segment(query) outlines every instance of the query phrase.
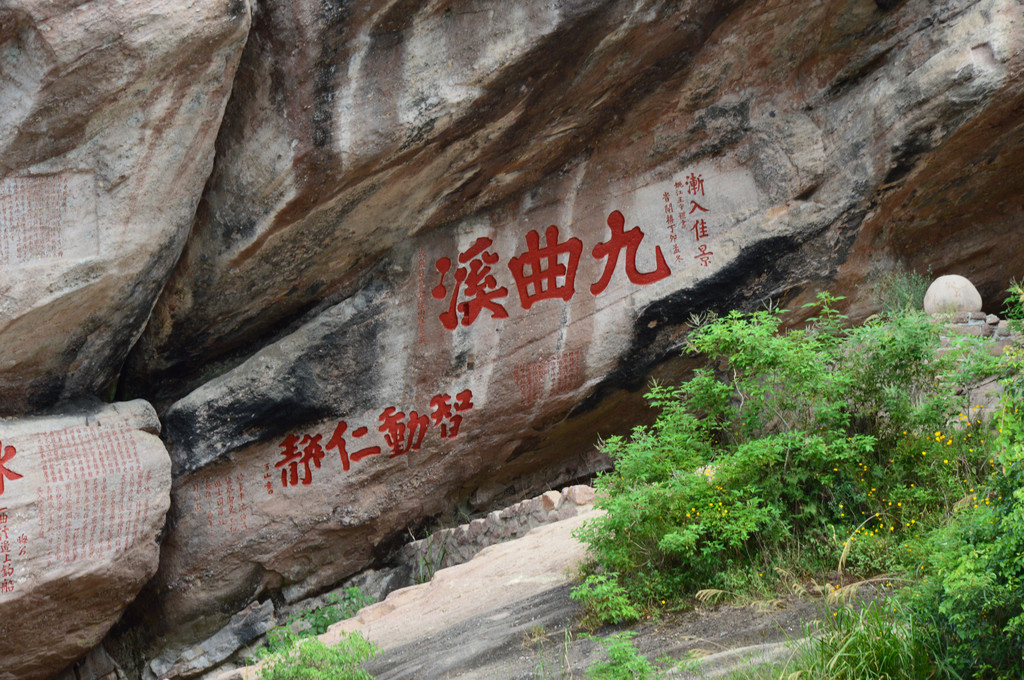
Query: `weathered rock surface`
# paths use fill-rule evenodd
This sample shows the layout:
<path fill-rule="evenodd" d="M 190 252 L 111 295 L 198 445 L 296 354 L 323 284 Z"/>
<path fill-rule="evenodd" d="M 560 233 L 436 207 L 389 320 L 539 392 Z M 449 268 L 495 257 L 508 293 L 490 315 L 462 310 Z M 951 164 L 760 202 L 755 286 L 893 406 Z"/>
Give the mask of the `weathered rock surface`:
<path fill-rule="evenodd" d="M 250 21 L 247 0 L 193 0 L 186 5 L 155 0 L 104 2 L 16 0 L 0 5 L 0 414 L 26 414 L 69 398 L 111 392 L 129 349 L 142 331 L 154 302 L 184 246 L 213 157 L 215 140 Z"/>
<path fill-rule="evenodd" d="M 489 547 L 480 552 L 469 562 L 438 571 L 430 582 L 395 591 L 384 600 L 361 610 L 357 616 L 334 625 L 320 638 L 329 643 L 336 641 L 340 633 L 358 630 L 385 649 L 398 649 L 480 616 L 496 613 L 551 590 L 560 589 L 571 581 L 573 569 L 585 558 L 585 547 L 571 537 L 572 531 L 599 514 L 592 508 L 584 508 L 576 517 L 536 528 L 517 540 Z M 256 668 L 246 668 L 216 676 L 216 680 L 257 678 Z M 503 635 L 522 636 L 530 626 L 519 623 L 515 628 L 507 627 Z M 395 677 L 438 677 L 423 674 L 424 668 L 420 666 Z M 471 657 L 480 650 L 466 644 L 463 656 Z"/>
<path fill-rule="evenodd" d="M 640 392 L 650 376 L 673 378 L 688 367 L 676 358 L 693 312 L 754 306 L 769 297 L 796 311 L 822 287 L 847 296 L 853 319 L 875 312 L 864 285 L 901 262 L 920 272 L 960 272 L 972 278 L 988 312 L 1024 259 L 1024 5 L 1014 0 L 827 0 L 820 2 L 553 0 L 444 2 L 228 0 L 99 3 L 19 1 L 0 10 L 0 414 L 31 413 L 78 395 L 146 397 L 160 410 L 174 471 L 173 504 L 158 573 L 107 648 L 135 674 L 188 676 L 262 625 L 239 612 L 314 595 L 390 553 L 405 529 L 460 506 L 481 512 L 582 477 L 603 464 L 591 444 L 644 418 Z"/>
<path fill-rule="evenodd" d="M 159 551 L 158 540 L 170 501 L 170 461 L 158 434 L 161 426 L 152 407 L 141 401 L 90 408 L 48 417 L 0 420 L 0 657 L 0 679 L 25 680 L 51 677 L 96 645 L 156 570 Z"/>
<path fill-rule="evenodd" d="M 972 283 L 963 276 L 955 275 L 945 275 L 939 277 L 929 285 L 924 298 L 924 311 L 929 314 L 979 313 L 982 309 L 982 298 Z"/>
<path fill-rule="evenodd" d="M 802 6 L 781 2 L 653 2 L 641 7 L 611 0 L 419 5 L 387 3 L 332 4 L 260 2 L 218 143 L 218 155 L 188 246 L 128 364 L 124 389 L 159 402 L 175 467 L 174 508 L 161 568 L 136 615 L 162 637 L 146 654 L 174 655 L 221 629 L 232 612 L 268 595 L 292 602 L 325 589 L 384 555 L 406 527 L 464 503 L 477 510 L 585 474 L 599 463 L 590 451 L 596 434 L 620 431 L 640 418 L 638 392 L 650 375 L 672 376 L 689 314 L 708 308 L 752 307 L 771 296 L 793 310 L 823 287 L 848 295 L 853 316 L 875 311 L 857 287 L 902 261 L 921 271 L 964 271 L 991 302 L 1024 256 L 1019 196 L 1024 193 L 1024 5 L 1008 0 L 909 0 L 893 6 L 862 0 Z"/>
<path fill-rule="evenodd" d="M 273 602 L 269 601 L 261 603 L 254 603 L 234 616 L 225 627 L 212 637 L 180 654 L 174 653 L 153 660 L 150 665 L 153 673 L 159 677 L 188 677 L 215 666 L 226 659 L 244 645 L 260 637 L 276 625 Z"/>
<path fill-rule="evenodd" d="M 576 518 L 544 526 L 510 542 L 488 548 L 466 564 L 440 571 L 432 582 L 394 592 L 386 601 L 363 608 L 355 618 L 336 624 L 321 639 L 331 644 L 341 633 L 359 631 L 381 647 L 381 655 L 363 666 L 380 680 L 413 680 L 436 678 L 533 680 L 538 677 L 586 677 L 589 666 L 608 657 L 598 642 L 578 628 L 580 605 L 570 598 L 571 576 L 585 557 L 579 542 L 572 535 L 581 523 L 595 516 L 588 507 Z M 822 614 L 821 603 L 789 597 L 770 606 L 722 607 L 692 610 L 684 613 L 666 612 L 656 621 L 641 622 L 633 627 L 639 652 L 653 660 L 666 656 L 677 660 L 701 658 L 697 672 L 676 671 L 669 678 L 715 678 L 762 663 L 785 660 L 808 623 Z M 257 680 L 257 665 L 212 673 L 207 680 Z M 865 588 L 863 595 L 868 601 L 875 595 Z M 606 629 L 595 634 L 600 638 L 613 631 Z"/>

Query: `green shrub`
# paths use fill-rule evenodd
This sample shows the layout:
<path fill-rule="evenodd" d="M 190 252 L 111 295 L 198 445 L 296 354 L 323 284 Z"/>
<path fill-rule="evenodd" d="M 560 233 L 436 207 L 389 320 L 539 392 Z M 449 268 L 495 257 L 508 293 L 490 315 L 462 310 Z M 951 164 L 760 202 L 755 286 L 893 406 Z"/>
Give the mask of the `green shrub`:
<path fill-rule="evenodd" d="M 970 497 L 973 507 L 965 508 L 955 522 L 935 533 L 928 541 L 932 550 L 924 569 L 922 583 L 914 589 L 916 611 L 934 617 L 936 630 L 948 646 L 951 665 L 964 677 L 1000 679 L 1020 678 L 1024 667 L 1024 476 L 1017 470 L 1010 472 L 982 498 Z"/>
<path fill-rule="evenodd" d="M 622 632 L 597 640 L 603 646 L 608 659 L 591 665 L 588 669 L 588 677 L 592 680 L 653 680 L 663 677 L 662 671 L 637 650 L 631 639 L 637 635 L 633 632 Z"/>
<path fill-rule="evenodd" d="M 579 586 L 573 589 L 570 595 L 571 599 L 581 602 L 585 608 L 585 614 L 582 622 L 584 626 L 592 629 L 604 624 L 632 623 L 640 618 L 641 612 L 631 604 L 625 590 L 618 584 L 615 574 L 596 574 L 590 576 Z"/>
<path fill-rule="evenodd" d="M 949 649 L 950 663 L 961 676 L 982 679 L 1001 679 L 1020 678 L 1024 672 L 1024 415 L 1021 411 L 1024 401 L 1020 384 L 1022 357 L 1019 346 L 1004 356 L 1009 376 L 1004 382 L 1006 389 L 998 419 L 999 433 L 996 443 L 1000 463 L 987 484 L 964 498 L 952 522 L 932 533 L 924 542 L 925 561 L 919 568 L 922 581 L 913 591 L 910 600 L 916 611 L 934 619 L 936 633 Z"/>
<path fill-rule="evenodd" d="M 356 631 L 342 636 L 335 645 L 329 646 L 314 637 L 299 637 L 293 634 L 286 636 L 286 643 L 279 651 L 267 654 L 259 676 L 261 680 L 372 680 L 373 676 L 360 667 L 365 661 L 375 657 L 379 649 Z"/>
<path fill-rule="evenodd" d="M 1018 330 L 1020 329 L 1021 321 L 1024 320 L 1024 282 L 1020 282 L 1013 280 L 1008 288 L 1008 295 L 1004 302 L 1004 317 L 1011 321 L 1011 326 Z"/>
<path fill-rule="evenodd" d="M 981 424 L 972 419 L 970 384 L 980 376 L 995 370 L 994 361 L 975 338 L 964 338 L 949 351 L 939 352 L 939 328 L 921 313 L 905 312 L 852 329 L 832 306 L 836 299 L 822 293 L 807 328 L 780 332 L 781 312 L 731 313 L 691 332 L 689 350 L 704 355 L 714 368 L 697 369 L 691 379 L 678 387 L 655 385 L 647 396 L 660 413 L 653 427 L 635 429 L 630 438 L 611 437 L 603 445 L 616 467 L 597 479 L 598 503 L 608 514 L 589 522 L 578 534 L 608 572 L 615 572 L 634 601 L 651 601 L 704 588 L 731 588 L 762 577 L 780 563 L 809 571 L 834 565 L 844 551 L 848 567 L 863 572 L 889 567 L 902 556 L 892 548 L 928 525 L 939 523 L 953 503 L 988 474 Z"/>

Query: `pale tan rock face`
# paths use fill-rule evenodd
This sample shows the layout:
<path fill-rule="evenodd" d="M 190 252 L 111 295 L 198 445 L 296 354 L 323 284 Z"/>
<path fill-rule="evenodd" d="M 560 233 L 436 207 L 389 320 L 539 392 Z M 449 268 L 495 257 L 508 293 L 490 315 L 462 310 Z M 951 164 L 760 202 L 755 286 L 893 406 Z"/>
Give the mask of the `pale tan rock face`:
<path fill-rule="evenodd" d="M 197 0 L 186 4 L 149 0 L 90 2 L 18 0 L 0 5 L 0 414 L 27 413 L 82 394 L 97 394 L 114 385 L 123 359 L 142 330 L 154 302 L 182 248 L 213 158 L 213 147 L 250 20 L 247 0 Z"/>
<path fill-rule="evenodd" d="M 753 308 L 769 297 L 794 310 L 824 287 L 847 294 L 855 317 L 875 310 L 859 286 L 899 259 L 936 274 L 963 265 L 989 297 L 1024 253 L 1018 197 L 1024 193 L 1024 6 L 1007 0 L 939 3 L 909 0 L 886 12 L 873 2 L 710 2 L 656 3 L 546 2 L 454 4 L 369 2 L 334 6 L 310 1 L 260 3 L 218 144 L 218 156 L 189 244 L 128 365 L 126 388 L 160 403 L 175 469 L 174 508 L 161 568 L 139 611 L 164 636 L 150 651 L 171 663 L 196 641 L 221 629 L 231 612 L 272 593 L 294 602 L 367 565 L 407 526 L 464 502 L 479 509 L 591 470 L 593 440 L 638 419 L 637 397 L 650 375 L 673 375 L 689 315 L 710 308 Z"/>
<path fill-rule="evenodd" d="M 100 406 L 59 416 L 0 420 L 0 660 L 0 679 L 27 680 L 52 677 L 97 644 L 156 570 L 159 551 L 158 537 L 170 502 L 170 460 L 158 435 L 160 426 L 154 409 L 142 401 Z"/>

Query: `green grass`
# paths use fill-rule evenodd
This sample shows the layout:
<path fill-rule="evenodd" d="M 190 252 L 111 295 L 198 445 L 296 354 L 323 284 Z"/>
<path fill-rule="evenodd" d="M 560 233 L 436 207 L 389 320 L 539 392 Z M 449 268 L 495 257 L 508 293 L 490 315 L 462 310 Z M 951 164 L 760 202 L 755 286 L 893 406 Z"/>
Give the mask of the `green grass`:
<path fill-rule="evenodd" d="M 361 667 L 366 660 L 374 658 L 379 650 L 374 644 L 368 641 L 357 631 L 342 636 L 336 644 L 329 646 L 314 637 L 303 637 L 293 636 L 277 651 L 266 655 L 259 676 L 261 680 L 372 680 L 373 676 Z"/>

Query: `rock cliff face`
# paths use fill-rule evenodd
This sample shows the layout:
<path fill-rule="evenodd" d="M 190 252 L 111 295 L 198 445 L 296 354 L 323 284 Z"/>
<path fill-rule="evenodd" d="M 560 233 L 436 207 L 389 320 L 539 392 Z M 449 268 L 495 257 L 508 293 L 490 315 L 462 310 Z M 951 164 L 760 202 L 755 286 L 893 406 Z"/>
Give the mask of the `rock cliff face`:
<path fill-rule="evenodd" d="M 601 464 L 591 444 L 643 417 L 639 393 L 651 375 L 672 377 L 685 368 L 677 356 L 691 313 L 778 301 L 794 310 L 824 287 L 846 295 L 854 318 L 873 312 L 870 283 L 897 265 L 970 277 L 990 309 L 1024 257 L 1024 5 L 1014 0 L 743 2 L 576 0 L 508 2 L 201 0 L 172 8 L 135 3 L 19 3 L 0 15 L 0 352 L 0 409 L 15 416 L 87 395 L 149 399 L 160 414 L 175 476 L 158 572 L 107 644 L 132 674 L 181 678 L 196 673 L 197 643 L 209 637 L 246 642 L 230 626 L 327 588 L 384 555 L 404 529 L 462 504 L 479 511 L 585 475 Z"/>

